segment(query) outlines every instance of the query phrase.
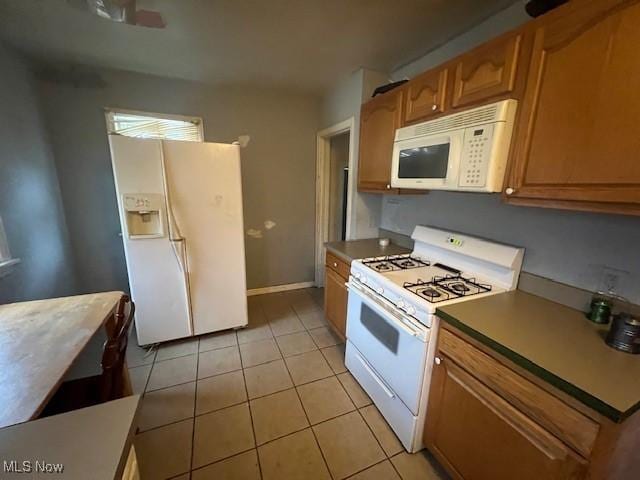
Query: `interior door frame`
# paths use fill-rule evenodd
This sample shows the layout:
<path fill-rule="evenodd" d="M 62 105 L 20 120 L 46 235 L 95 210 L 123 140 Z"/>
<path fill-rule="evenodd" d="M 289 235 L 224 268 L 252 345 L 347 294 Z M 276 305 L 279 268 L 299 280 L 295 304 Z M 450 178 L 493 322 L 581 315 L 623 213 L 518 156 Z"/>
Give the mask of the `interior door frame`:
<path fill-rule="evenodd" d="M 356 167 L 354 155 L 355 141 L 354 137 L 355 117 L 352 117 L 322 130 L 317 133 L 316 183 L 315 271 L 315 284 L 318 288 L 324 285 L 324 243 L 328 241 L 329 225 L 329 191 L 330 169 L 330 144 L 331 138 L 349 132 L 349 144 L 348 165 L 349 173 L 347 187 L 346 230 L 345 239 L 351 239 L 351 224 L 353 216 L 353 207 L 355 203 L 356 186 L 354 176 Z"/>

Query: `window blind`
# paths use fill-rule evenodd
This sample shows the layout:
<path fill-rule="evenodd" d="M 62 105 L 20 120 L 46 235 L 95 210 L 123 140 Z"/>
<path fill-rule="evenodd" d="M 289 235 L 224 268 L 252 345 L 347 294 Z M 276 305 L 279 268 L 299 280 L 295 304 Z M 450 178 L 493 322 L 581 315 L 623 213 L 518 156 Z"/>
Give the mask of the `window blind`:
<path fill-rule="evenodd" d="M 109 132 L 132 137 L 161 139 L 202 142 L 202 137 L 201 120 L 196 118 L 190 119 L 167 118 L 155 117 L 151 115 L 113 111 L 108 113 Z"/>

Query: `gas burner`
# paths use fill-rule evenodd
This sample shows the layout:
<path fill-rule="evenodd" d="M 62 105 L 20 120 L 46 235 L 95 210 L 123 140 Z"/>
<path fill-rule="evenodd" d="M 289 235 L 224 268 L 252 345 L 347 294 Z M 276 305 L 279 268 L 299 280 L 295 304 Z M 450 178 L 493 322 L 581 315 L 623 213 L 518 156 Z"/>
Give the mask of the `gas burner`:
<path fill-rule="evenodd" d="M 422 295 L 425 296 L 432 298 L 436 298 L 441 296 L 442 294 L 437 290 L 431 287 L 426 288 L 417 292 L 418 293 Z"/>
<path fill-rule="evenodd" d="M 468 296 L 487 292 L 492 290 L 492 286 L 490 285 L 478 283 L 475 278 L 468 278 L 461 276 L 446 276 L 442 277 L 434 278 L 433 282 L 442 288 L 452 292 L 458 296 Z"/>
<path fill-rule="evenodd" d="M 448 300 L 487 292 L 492 290 L 492 286 L 478 283 L 475 279 L 462 277 L 461 275 L 448 275 L 443 276 L 434 276 L 429 282 L 418 279 L 415 283 L 407 282 L 404 283 L 404 288 L 425 299 L 431 303 L 436 303 Z"/>
<path fill-rule="evenodd" d="M 387 262 L 382 262 L 372 265 L 372 266 L 375 270 L 380 271 L 388 271 L 393 270 L 393 265 Z"/>
<path fill-rule="evenodd" d="M 460 282 L 458 283 L 453 283 L 449 285 L 449 287 L 458 293 L 463 293 L 467 292 L 471 289 L 464 284 L 465 283 Z"/>
<path fill-rule="evenodd" d="M 379 257 L 369 258 L 362 260 L 362 263 L 376 271 L 381 272 L 386 272 L 411 269 L 414 268 L 429 266 L 429 262 L 426 262 L 409 254 L 402 254 L 400 255 L 395 255 Z"/>

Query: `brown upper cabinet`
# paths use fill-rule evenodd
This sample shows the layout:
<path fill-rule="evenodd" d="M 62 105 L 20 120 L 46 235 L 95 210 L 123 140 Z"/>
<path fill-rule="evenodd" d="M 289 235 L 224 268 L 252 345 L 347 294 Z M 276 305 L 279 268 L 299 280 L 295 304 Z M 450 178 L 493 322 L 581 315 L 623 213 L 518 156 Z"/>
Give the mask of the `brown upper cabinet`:
<path fill-rule="evenodd" d="M 427 120 L 428 118 L 445 112 L 445 105 L 448 74 L 448 68 L 427 71 L 406 84 L 406 97 L 403 124 L 414 122 L 420 120 Z"/>
<path fill-rule="evenodd" d="M 396 129 L 401 127 L 403 97 L 404 89 L 396 89 L 381 95 L 377 96 L 362 106 L 360 124 L 359 164 L 358 173 L 358 191 L 391 191 L 390 181 L 392 152 Z"/>
<path fill-rule="evenodd" d="M 636 214 L 640 214 L 640 130 L 638 119 L 640 115 L 640 65 L 638 54 L 640 43 L 640 5 L 638 1 L 596 0 L 587 2 L 571 2 L 532 23 L 534 39 L 525 95 L 520 107 L 520 117 L 512 152 L 510 173 L 505 184 L 505 198 L 511 203 Z"/>
<path fill-rule="evenodd" d="M 516 76 L 523 37 L 522 32 L 512 35 L 504 36 L 483 45 L 461 56 L 454 63 L 454 76 L 452 98 L 452 104 L 454 108 L 466 106 L 500 96 L 509 96 L 514 90 L 516 86 Z"/>

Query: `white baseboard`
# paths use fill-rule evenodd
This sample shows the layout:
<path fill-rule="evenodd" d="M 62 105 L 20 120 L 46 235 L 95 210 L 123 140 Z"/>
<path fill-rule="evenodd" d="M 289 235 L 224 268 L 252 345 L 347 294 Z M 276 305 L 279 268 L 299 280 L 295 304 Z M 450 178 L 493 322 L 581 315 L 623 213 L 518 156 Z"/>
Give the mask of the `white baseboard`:
<path fill-rule="evenodd" d="M 252 289 L 247 290 L 247 296 L 251 296 L 285 291 L 312 287 L 315 286 L 315 282 L 311 281 L 307 282 L 279 285 L 275 286 Z"/>

